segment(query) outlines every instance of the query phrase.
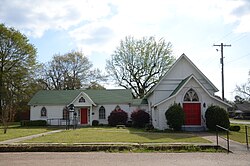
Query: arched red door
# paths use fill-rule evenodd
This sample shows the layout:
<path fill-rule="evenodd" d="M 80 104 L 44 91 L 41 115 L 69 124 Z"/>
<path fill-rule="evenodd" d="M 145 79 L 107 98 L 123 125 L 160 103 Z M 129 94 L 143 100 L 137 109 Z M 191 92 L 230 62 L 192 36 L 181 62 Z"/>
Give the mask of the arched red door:
<path fill-rule="evenodd" d="M 195 92 L 192 88 L 188 90 L 184 97 L 183 109 L 185 114 L 185 125 L 201 125 L 201 103 L 199 102 L 199 98 L 196 92 Z"/>

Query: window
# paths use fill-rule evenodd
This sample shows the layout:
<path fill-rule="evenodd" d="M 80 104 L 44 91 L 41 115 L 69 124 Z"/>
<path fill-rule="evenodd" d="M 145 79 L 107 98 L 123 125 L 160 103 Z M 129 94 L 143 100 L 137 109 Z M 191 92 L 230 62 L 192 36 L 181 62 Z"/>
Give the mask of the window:
<path fill-rule="evenodd" d="M 99 109 L 99 119 L 106 119 L 105 110 L 105 109 L 102 105 Z"/>
<path fill-rule="evenodd" d="M 79 100 L 79 103 L 85 103 L 85 100 L 82 96 Z"/>
<path fill-rule="evenodd" d="M 190 102 L 195 101 L 199 101 L 199 98 L 196 92 L 191 88 L 192 89 L 188 90 L 184 97 L 184 101 L 192 101 Z"/>
<path fill-rule="evenodd" d="M 66 107 L 63 109 L 63 118 L 64 120 L 69 119 L 69 113 Z"/>
<path fill-rule="evenodd" d="M 41 112 L 41 117 L 46 117 L 47 115 L 47 111 L 45 107 L 42 107 Z"/>

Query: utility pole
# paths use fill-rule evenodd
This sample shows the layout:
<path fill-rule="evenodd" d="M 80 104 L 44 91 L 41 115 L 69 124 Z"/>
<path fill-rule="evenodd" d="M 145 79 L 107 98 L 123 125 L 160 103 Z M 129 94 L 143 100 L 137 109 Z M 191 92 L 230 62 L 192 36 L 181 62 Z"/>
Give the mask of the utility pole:
<path fill-rule="evenodd" d="M 223 58 L 224 60 L 223 51 L 223 47 L 231 47 L 231 45 L 225 45 L 222 43 L 219 45 L 215 45 L 215 44 L 212 46 L 217 46 L 221 47 L 221 57 L 220 61 L 222 66 L 221 70 L 223 71 L 221 71 L 222 77 L 222 99 L 224 102 L 224 62 Z"/>

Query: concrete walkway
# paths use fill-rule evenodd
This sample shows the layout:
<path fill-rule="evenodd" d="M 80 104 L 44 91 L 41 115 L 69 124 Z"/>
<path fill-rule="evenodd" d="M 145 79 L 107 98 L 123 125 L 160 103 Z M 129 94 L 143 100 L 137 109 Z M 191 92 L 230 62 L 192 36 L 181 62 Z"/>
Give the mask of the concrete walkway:
<path fill-rule="evenodd" d="M 229 142 L 229 150 L 234 153 L 241 153 L 239 154 L 246 153 L 250 153 L 250 148 L 248 151 L 247 148 L 246 144 L 242 144 L 238 142 L 231 140 Z M 199 133 L 193 133 L 196 134 L 198 136 L 199 136 L 210 141 L 215 145 L 217 144 L 216 139 L 216 135 L 211 133 L 206 132 L 203 132 Z M 219 137 L 219 146 L 221 146 L 226 149 L 227 149 L 227 141 Z M 229 138 L 230 140 L 230 135 Z"/>
<path fill-rule="evenodd" d="M 1 140 L 0 144 L 10 144 L 19 142 L 35 138 L 42 136 L 51 134 L 56 133 L 63 131 L 64 130 L 54 130 L 52 131 L 43 133 L 27 136 L 18 138 L 2 141 Z"/>

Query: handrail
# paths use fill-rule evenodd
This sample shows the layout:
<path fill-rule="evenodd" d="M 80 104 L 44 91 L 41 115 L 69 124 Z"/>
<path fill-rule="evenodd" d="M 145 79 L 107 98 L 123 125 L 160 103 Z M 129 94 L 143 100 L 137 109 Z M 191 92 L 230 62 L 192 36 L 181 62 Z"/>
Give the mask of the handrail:
<path fill-rule="evenodd" d="M 219 138 L 218 140 L 219 137 L 227 141 L 227 152 L 229 153 L 230 152 L 229 147 L 229 132 L 231 132 L 227 129 L 221 126 L 217 125 L 216 126 L 216 138 L 217 146 L 219 146 Z M 222 129 L 222 130 L 226 131 L 227 135 L 227 136 L 226 140 L 224 137 L 220 137 L 219 135 L 218 128 Z"/>

